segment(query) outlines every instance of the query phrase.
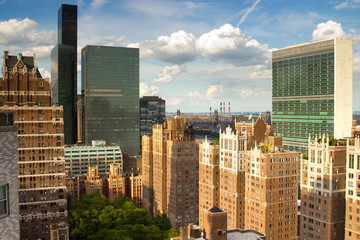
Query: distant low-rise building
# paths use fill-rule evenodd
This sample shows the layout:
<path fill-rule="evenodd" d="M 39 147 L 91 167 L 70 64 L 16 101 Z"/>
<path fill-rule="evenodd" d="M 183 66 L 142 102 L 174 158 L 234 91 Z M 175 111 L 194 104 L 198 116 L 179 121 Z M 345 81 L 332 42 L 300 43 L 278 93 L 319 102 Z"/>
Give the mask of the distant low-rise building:
<path fill-rule="evenodd" d="M 110 203 L 114 202 L 118 196 L 126 196 L 135 202 L 140 206 L 142 205 L 142 190 L 141 175 L 135 172 L 128 174 L 121 172 L 121 164 L 110 164 L 110 173 L 99 173 L 98 166 L 89 166 L 87 175 L 79 176 L 72 176 L 70 171 L 67 175 L 66 182 L 68 194 L 68 201 L 73 204 L 78 202 L 82 195 L 86 195 L 91 194 L 98 192 L 105 195 L 109 199 Z"/>
<path fill-rule="evenodd" d="M 72 176 L 80 176 L 88 174 L 88 167 L 96 165 L 98 168 L 99 174 L 109 173 L 110 169 L 110 164 L 119 164 L 121 168 L 120 172 L 123 172 L 123 157 L 122 152 L 119 146 L 114 145 L 106 145 L 106 142 L 101 140 L 92 141 L 92 146 L 74 145 L 65 145 L 65 172 L 67 173 L 71 171 Z"/>

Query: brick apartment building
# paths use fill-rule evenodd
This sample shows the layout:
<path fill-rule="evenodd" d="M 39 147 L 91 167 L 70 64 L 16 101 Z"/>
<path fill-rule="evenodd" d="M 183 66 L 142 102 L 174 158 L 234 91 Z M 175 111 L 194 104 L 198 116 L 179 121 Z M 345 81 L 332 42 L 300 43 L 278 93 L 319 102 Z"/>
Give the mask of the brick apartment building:
<path fill-rule="evenodd" d="M 184 119 L 177 115 L 174 119 L 168 121 L 163 124 L 157 124 L 153 126 L 153 136 L 144 136 L 142 144 L 143 148 L 142 173 L 144 180 L 143 185 L 144 193 L 143 201 L 147 210 L 154 215 L 166 213 L 173 227 L 178 229 L 190 223 L 198 223 L 199 191 L 199 143 L 194 140 L 194 132 L 190 125 L 187 129 Z"/>
<path fill-rule="evenodd" d="M 0 81 L 0 111 L 14 111 L 14 118 L 18 133 L 17 137 L 18 143 L 18 169 L 20 229 L 20 239 L 68 239 L 66 191 L 64 155 L 63 112 L 62 106 L 57 107 L 52 105 L 52 98 L 50 90 L 49 79 L 43 79 L 35 63 L 35 56 L 9 55 L 7 51 L 4 52 L 3 77 Z"/>
<path fill-rule="evenodd" d="M 301 173 L 301 201 L 300 224 L 300 239 L 344 239 L 345 216 L 346 164 L 346 147 L 338 143 L 329 141 L 329 137 L 322 136 L 322 137 L 315 136 L 315 140 L 313 143 L 309 135 L 308 150 L 308 156 L 302 158 Z"/>
<path fill-rule="evenodd" d="M 345 239 L 347 240 L 360 239 L 360 138 L 355 138 L 352 142 L 348 141 L 347 143 L 346 166 L 346 203 L 345 233 Z"/>
<path fill-rule="evenodd" d="M 263 145 L 269 149 L 261 149 L 256 147 L 247 153 L 245 168 L 245 229 L 252 229 L 265 234 L 267 239 L 297 239 L 298 183 L 298 158 L 299 154 L 297 152 L 281 151 L 273 151 L 270 146 Z"/>
<path fill-rule="evenodd" d="M 220 201 L 219 188 L 220 173 L 219 170 L 219 144 L 209 142 L 206 137 L 205 140 L 200 146 L 199 153 L 199 226 L 203 227 L 203 220 L 204 210 L 209 209 L 215 206 L 219 206 Z"/>
<path fill-rule="evenodd" d="M 69 201 L 73 204 L 79 201 L 82 195 L 86 195 L 91 194 L 98 192 L 105 195 L 109 200 L 110 203 L 114 202 L 118 196 L 126 196 L 133 200 L 137 205 L 142 206 L 142 184 L 141 180 L 142 178 L 139 173 L 133 172 L 130 174 L 126 174 L 121 171 L 123 165 L 119 164 L 110 164 L 110 173 L 99 173 L 98 166 L 94 165 L 88 167 L 88 174 L 83 176 L 72 176 L 70 171 L 66 179 L 67 189 L 69 197 Z"/>

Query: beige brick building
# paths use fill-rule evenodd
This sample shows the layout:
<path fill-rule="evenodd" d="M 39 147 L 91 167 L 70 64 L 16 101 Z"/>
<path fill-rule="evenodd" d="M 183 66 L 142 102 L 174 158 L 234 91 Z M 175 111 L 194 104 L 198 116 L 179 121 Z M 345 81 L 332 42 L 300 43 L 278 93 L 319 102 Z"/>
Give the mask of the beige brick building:
<path fill-rule="evenodd" d="M 342 146 L 339 142 L 330 142 L 328 137 L 323 136 L 319 138 L 316 135 L 314 143 L 312 142 L 309 135 L 308 150 L 308 156 L 302 158 L 301 173 L 301 197 L 300 228 L 300 239 L 344 239 L 345 217 L 345 205 L 346 161 L 346 146 Z"/>
<path fill-rule="evenodd" d="M 346 207 L 345 230 L 345 239 L 348 240 L 356 239 L 360 239 L 360 139 L 356 138 L 351 141 L 347 142 L 346 168 Z"/>
<path fill-rule="evenodd" d="M 0 112 L 0 235 L 2 239 L 20 239 L 19 211 L 18 178 L 18 165 L 17 142 L 17 130 L 14 125 L 13 112 Z"/>
<path fill-rule="evenodd" d="M 155 215 L 166 213 L 171 223 L 172 227 L 177 228 L 185 226 L 189 223 L 198 223 L 198 218 L 199 194 L 198 190 L 199 178 L 199 143 L 194 140 L 194 132 L 190 125 L 186 130 L 184 118 L 177 116 L 176 118 L 162 124 L 157 124 L 153 126 L 153 137 L 143 137 L 143 159 L 142 172 L 144 180 L 143 185 L 144 190 L 143 201 L 149 212 Z"/>
<path fill-rule="evenodd" d="M 43 79 L 35 63 L 35 56 L 24 57 L 20 54 L 11 57 L 5 50 L 4 55 L 3 78 L 0 78 L 0 111 L 13 111 L 15 123 L 18 130 L 18 172 L 20 228 L 20 239 L 68 239 L 67 212 L 64 155 L 63 112 L 63 108 L 52 106 L 52 100 L 49 83 L 49 79 Z"/>
<path fill-rule="evenodd" d="M 219 190 L 220 198 L 220 208 L 227 212 L 228 221 L 227 221 L 229 229 L 239 228 L 244 230 L 245 207 L 244 203 L 245 189 L 245 156 L 246 152 L 249 148 L 248 135 L 240 135 L 238 131 L 233 132 L 229 126 L 224 132 L 220 132 L 220 158 L 219 162 L 220 176 Z"/>
<path fill-rule="evenodd" d="M 219 165 L 219 145 L 211 143 L 205 137 L 205 142 L 200 144 L 199 157 L 199 226 L 203 228 L 203 219 L 204 211 L 211 208 L 215 206 L 220 206 L 219 185 L 220 178 Z"/>
<path fill-rule="evenodd" d="M 298 208 L 297 204 L 298 194 L 298 158 L 299 154 L 297 152 L 279 151 L 273 151 L 269 146 L 266 150 L 256 147 L 252 150 L 247 152 L 245 168 L 246 172 L 245 189 L 245 229 L 253 229 L 266 235 L 266 239 L 272 240 L 277 239 L 297 239 L 297 214 Z"/>

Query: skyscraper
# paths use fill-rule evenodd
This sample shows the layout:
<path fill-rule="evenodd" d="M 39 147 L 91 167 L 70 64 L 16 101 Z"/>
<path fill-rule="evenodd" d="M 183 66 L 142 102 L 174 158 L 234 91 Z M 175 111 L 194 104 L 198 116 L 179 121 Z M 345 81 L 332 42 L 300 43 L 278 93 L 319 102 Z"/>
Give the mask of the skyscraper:
<path fill-rule="evenodd" d="M 296 45 L 272 52 L 272 121 L 274 125 L 274 136 L 283 136 L 283 141 L 284 147 L 301 151 L 302 152 L 307 152 L 308 133 L 313 137 L 321 132 L 335 138 L 350 137 L 352 122 L 353 67 L 352 40 L 340 39 L 333 39 L 323 41 Z"/>
<path fill-rule="evenodd" d="M 68 239 L 67 217 L 66 184 L 65 179 L 64 146 L 63 121 L 63 108 L 59 106 L 52 106 L 52 100 L 49 79 L 43 79 L 35 63 L 35 56 L 22 56 L 19 52 L 18 56 L 11 56 L 4 52 L 3 78 L 0 78 L 0 98 L 0 111 L 14 111 L 14 122 L 18 132 L 17 139 L 18 149 L 18 173 L 20 228 L 20 239 L 49 239 L 53 236 L 57 236 L 61 239 Z"/>
<path fill-rule="evenodd" d="M 74 64 L 74 56 L 76 59 L 76 52 L 71 46 L 59 44 L 52 49 L 51 54 L 51 85 L 53 96 L 53 103 L 60 106 L 63 106 L 64 112 L 64 134 L 65 144 L 74 144 L 76 141 L 77 132 L 76 125 L 77 127 L 74 99 L 76 99 L 76 87 L 74 90 L 74 81 L 76 81 L 76 64 Z"/>
<path fill-rule="evenodd" d="M 51 79 L 52 81 L 51 86 L 53 94 L 53 102 L 54 104 L 63 106 L 64 110 L 64 124 L 65 144 L 72 144 L 76 142 L 77 138 L 76 103 L 77 105 L 77 5 L 72 5 L 62 4 L 58 12 L 58 44 L 51 50 Z"/>
<path fill-rule="evenodd" d="M 77 5 L 62 4 L 58 11 L 58 43 L 61 44 L 70 46 L 74 48 L 75 49 L 77 49 Z"/>
<path fill-rule="evenodd" d="M 134 154 L 138 154 L 140 149 L 140 144 L 139 139 L 140 135 L 139 98 L 139 49 L 135 48 L 112 47 L 102 46 L 87 46 L 82 49 L 82 91 L 84 102 L 83 121 L 84 135 L 82 139 L 87 145 L 93 140 L 101 139 L 110 144 L 114 143 L 120 146 L 123 153 Z"/>

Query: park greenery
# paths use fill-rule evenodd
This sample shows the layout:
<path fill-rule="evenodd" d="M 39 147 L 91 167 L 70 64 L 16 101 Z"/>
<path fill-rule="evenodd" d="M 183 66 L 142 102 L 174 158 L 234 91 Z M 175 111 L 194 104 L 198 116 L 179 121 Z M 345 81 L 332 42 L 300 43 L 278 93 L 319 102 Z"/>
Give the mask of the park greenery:
<path fill-rule="evenodd" d="M 161 240 L 168 239 L 179 236 L 179 232 L 171 228 L 170 223 L 166 215 L 161 215 L 152 219 L 146 210 L 136 205 L 133 201 L 126 197 L 119 196 L 112 204 L 109 204 L 109 200 L 103 195 L 96 193 L 86 196 L 82 196 L 80 202 L 69 206 L 69 213 L 68 220 L 70 231 L 70 239 L 77 240 L 99 240 L 103 239 L 110 240 Z"/>

